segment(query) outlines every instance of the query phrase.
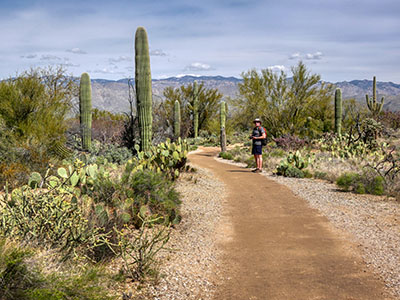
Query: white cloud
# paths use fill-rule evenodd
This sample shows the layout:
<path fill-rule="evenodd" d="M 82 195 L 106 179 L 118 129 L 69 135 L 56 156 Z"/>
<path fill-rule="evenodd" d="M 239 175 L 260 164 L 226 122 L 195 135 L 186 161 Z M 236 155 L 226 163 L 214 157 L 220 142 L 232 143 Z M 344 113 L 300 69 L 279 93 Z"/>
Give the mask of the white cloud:
<path fill-rule="evenodd" d="M 62 58 L 54 55 L 46 54 L 47 55 L 42 55 L 40 59 L 41 60 L 62 60 Z"/>
<path fill-rule="evenodd" d="M 278 72 L 287 70 L 286 69 L 286 67 L 282 65 L 272 65 L 274 66 L 270 66 L 267 68 L 273 71 L 274 72 Z"/>
<path fill-rule="evenodd" d="M 106 74 L 125 74 L 122 72 L 116 72 L 112 70 L 107 68 L 102 68 L 104 69 L 97 69 L 92 71 L 93 73 Z"/>
<path fill-rule="evenodd" d="M 80 65 L 78 64 L 74 64 L 70 62 L 66 61 L 60 65 L 63 65 L 61 66 L 70 67 L 80 67 Z"/>
<path fill-rule="evenodd" d="M 167 55 L 163 50 L 159 49 L 154 49 L 156 50 L 152 50 L 149 52 L 150 56 L 167 56 Z"/>
<path fill-rule="evenodd" d="M 174 77 L 179 78 L 181 78 L 187 76 L 197 77 L 201 77 L 201 75 L 191 74 L 179 74 Z"/>
<path fill-rule="evenodd" d="M 87 52 L 79 48 L 74 48 L 70 49 L 67 49 L 66 52 L 68 52 L 76 54 L 87 54 Z"/>
<path fill-rule="evenodd" d="M 37 55 L 35 54 L 29 54 L 27 55 L 22 55 L 21 58 L 32 59 L 37 57 Z"/>
<path fill-rule="evenodd" d="M 300 53 L 298 52 L 291 54 L 289 57 L 290 60 L 297 59 L 301 58 L 300 57 Z"/>
<path fill-rule="evenodd" d="M 309 53 L 306 54 L 305 57 L 307 60 L 318 60 L 322 58 L 323 54 L 322 52 L 318 51 L 314 53 L 313 54 Z"/>
<path fill-rule="evenodd" d="M 109 58 L 109 62 L 112 63 L 116 63 L 126 61 L 130 62 L 134 60 L 130 57 L 126 56 L 120 56 L 116 58 Z"/>
<path fill-rule="evenodd" d="M 184 71 L 204 71 L 213 70 L 213 69 L 210 65 L 203 63 L 197 62 L 195 62 L 189 65 L 184 68 Z"/>

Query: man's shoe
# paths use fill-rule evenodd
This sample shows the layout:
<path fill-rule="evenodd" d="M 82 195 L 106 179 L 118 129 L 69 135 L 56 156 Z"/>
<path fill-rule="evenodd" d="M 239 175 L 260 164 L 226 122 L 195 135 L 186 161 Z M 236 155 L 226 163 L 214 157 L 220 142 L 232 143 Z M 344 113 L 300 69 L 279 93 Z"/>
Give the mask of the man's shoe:
<path fill-rule="evenodd" d="M 257 173 L 259 169 L 257 168 L 251 171 L 254 173 Z"/>
<path fill-rule="evenodd" d="M 261 169 L 257 169 L 256 172 L 257 173 L 262 173 L 262 170 Z"/>

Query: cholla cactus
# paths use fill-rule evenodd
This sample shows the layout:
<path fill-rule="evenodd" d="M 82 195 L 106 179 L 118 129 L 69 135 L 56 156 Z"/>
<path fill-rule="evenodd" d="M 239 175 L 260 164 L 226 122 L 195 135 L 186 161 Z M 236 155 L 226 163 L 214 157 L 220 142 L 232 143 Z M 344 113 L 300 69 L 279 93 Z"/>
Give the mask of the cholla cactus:
<path fill-rule="evenodd" d="M 375 117 L 379 115 L 382 110 L 384 102 L 384 97 L 381 98 L 381 102 L 379 103 L 375 100 L 377 100 L 376 87 L 376 78 L 374 75 L 373 80 L 373 92 L 372 99 L 370 99 L 368 95 L 366 95 L 366 99 L 367 105 L 372 114 L 373 117 Z"/>

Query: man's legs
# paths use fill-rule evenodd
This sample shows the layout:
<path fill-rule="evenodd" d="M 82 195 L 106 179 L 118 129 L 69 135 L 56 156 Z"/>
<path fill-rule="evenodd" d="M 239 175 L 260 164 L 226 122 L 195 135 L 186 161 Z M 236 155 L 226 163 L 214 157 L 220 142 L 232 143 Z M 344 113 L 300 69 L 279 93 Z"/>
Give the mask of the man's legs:
<path fill-rule="evenodd" d="M 253 156 L 255 157 L 256 167 L 257 169 L 262 170 L 262 155 L 256 154 Z"/>
<path fill-rule="evenodd" d="M 262 161 L 263 163 L 262 155 L 258 155 L 258 161 L 257 168 L 260 170 L 262 170 Z"/>

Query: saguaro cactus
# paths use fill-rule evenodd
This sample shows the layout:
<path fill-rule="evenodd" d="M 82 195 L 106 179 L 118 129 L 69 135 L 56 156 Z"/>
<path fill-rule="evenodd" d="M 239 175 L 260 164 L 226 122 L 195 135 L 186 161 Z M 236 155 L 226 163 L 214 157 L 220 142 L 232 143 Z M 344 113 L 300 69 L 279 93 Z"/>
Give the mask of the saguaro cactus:
<path fill-rule="evenodd" d="M 340 88 L 337 88 L 335 91 L 335 130 L 336 134 L 341 135 L 342 116 L 342 93 Z"/>
<path fill-rule="evenodd" d="M 175 139 L 178 139 L 180 136 L 181 117 L 180 106 L 180 104 L 178 100 L 176 100 L 174 106 L 174 133 Z"/>
<path fill-rule="evenodd" d="M 198 136 L 198 119 L 199 115 L 198 111 L 199 105 L 199 92 L 198 88 L 197 81 L 194 81 L 193 90 L 193 118 L 194 134 L 194 138 L 197 138 Z"/>
<path fill-rule="evenodd" d="M 370 99 L 368 95 L 366 95 L 366 99 L 367 105 L 369 109 L 374 117 L 378 115 L 382 110 L 384 102 L 384 98 L 383 96 L 380 103 L 379 103 L 375 100 L 377 100 L 376 87 L 376 78 L 374 75 L 373 80 L 373 92 L 372 99 Z"/>
<path fill-rule="evenodd" d="M 221 151 L 224 152 L 226 151 L 226 133 L 225 129 L 226 115 L 226 109 L 225 102 L 221 102 L 220 107 L 220 129 L 221 133 L 220 137 Z"/>
<path fill-rule="evenodd" d="M 91 109 L 92 111 L 91 88 L 91 83 L 89 75 L 86 73 L 81 74 L 80 85 L 79 98 L 80 120 L 81 134 L 82 144 L 82 148 L 87 151 L 91 146 L 91 138 L 92 118 L 92 114 Z"/>
<path fill-rule="evenodd" d="M 141 144 L 141 150 L 145 151 L 150 148 L 152 140 L 152 88 L 150 64 L 149 48 L 147 34 L 143 27 L 138 27 L 135 36 L 135 85 L 136 91 L 137 111 Z"/>

